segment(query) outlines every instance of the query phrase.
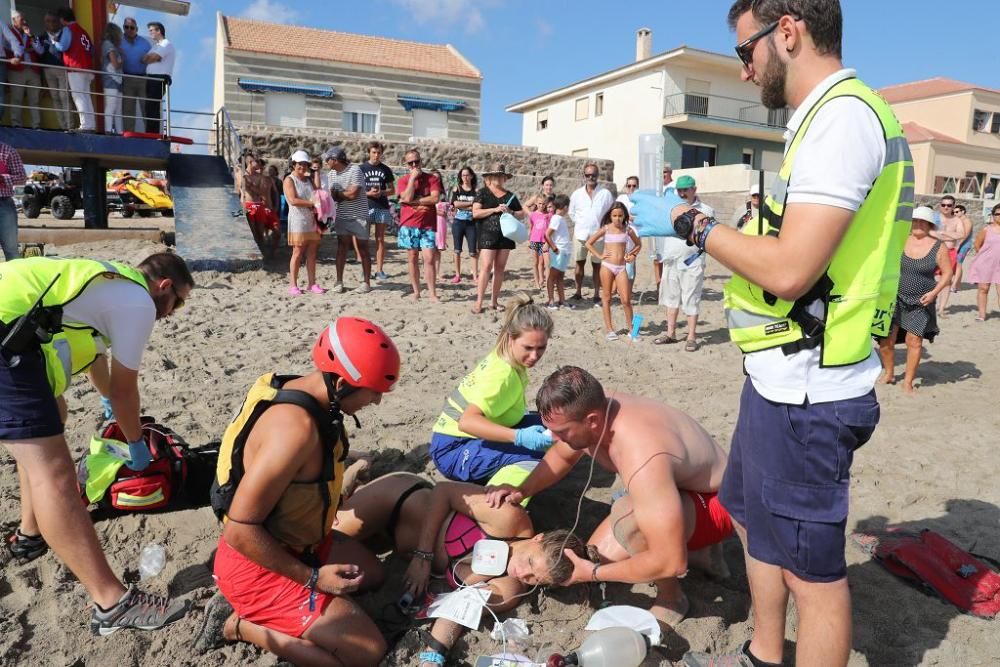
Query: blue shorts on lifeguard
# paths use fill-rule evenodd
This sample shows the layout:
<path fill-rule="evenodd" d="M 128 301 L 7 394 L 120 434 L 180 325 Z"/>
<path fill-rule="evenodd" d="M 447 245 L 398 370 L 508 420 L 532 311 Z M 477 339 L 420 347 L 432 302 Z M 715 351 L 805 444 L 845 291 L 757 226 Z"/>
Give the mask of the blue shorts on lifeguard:
<path fill-rule="evenodd" d="M 12 367 L 0 360 L 0 441 L 11 441 L 55 436 L 65 432 L 60 416 L 57 402 L 48 381 L 45 365 L 41 352 L 37 351 L 21 355 L 18 365 Z"/>
<path fill-rule="evenodd" d="M 467 438 L 443 434 L 434 432 L 430 445 L 430 454 L 440 472 L 448 479 L 479 484 L 485 484 L 497 471 L 506 466 L 524 461 L 533 461 L 541 459 L 545 453 L 507 443 L 494 442 L 476 438 Z M 536 413 L 528 413 L 519 423 L 511 428 L 517 429 L 542 424 L 541 417 Z"/>
<path fill-rule="evenodd" d="M 555 254 L 549 249 L 550 268 L 557 270 L 564 273 L 567 271 L 570 259 L 570 251 L 567 249 L 561 249 L 559 254 Z"/>
<path fill-rule="evenodd" d="M 430 229 L 423 230 L 418 228 L 410 227 L 400 227 L 397 234 L 398 244 L 401 249 L 411 250 L 434 249 L 436 246 L 436 230 Z"/>
<path fill-rule="evenodd" d="M 748 553 L 757 560 L 781 567 L 807 582 L 834 582 L 846 577 L 845 532 L 849 503 L 850 471 L 855 451 L 869 440 L 879 420 L 880 410 L 874 391 L 855 398 L 817 404 L 790 405 L 771 402 L 758 393 L 748 377 L 742 391 L 739 416 L 719 497 L 732 520 L 746 528 Z"/>

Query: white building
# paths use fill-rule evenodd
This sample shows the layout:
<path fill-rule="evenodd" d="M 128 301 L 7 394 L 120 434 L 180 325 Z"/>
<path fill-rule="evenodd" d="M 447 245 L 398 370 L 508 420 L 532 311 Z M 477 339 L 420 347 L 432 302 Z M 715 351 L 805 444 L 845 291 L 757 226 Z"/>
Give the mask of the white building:
<path fill-rule="evenodd" d="M 615 163 L 615 180 L 623 183 L 626 177 L 638 173 L 638 140 L 640 135 L 662 133 L 664 140 L 664 160 L 677 170 L 726 165 L 748 165 L 752 168 L 777 171 L 783 151 L 783 131 L 789 116 L 789 109 L 769 110 L 761 105 L 758 87 L 741 79 L 742 64 L 734 57 L 683 46 L 651 57 L 651 31 L 644 28 L 637 31 L 636 62 L 508 106 L 505 110 L 522 114 L 522 143 L 548 153 L 613 159 Z"/>

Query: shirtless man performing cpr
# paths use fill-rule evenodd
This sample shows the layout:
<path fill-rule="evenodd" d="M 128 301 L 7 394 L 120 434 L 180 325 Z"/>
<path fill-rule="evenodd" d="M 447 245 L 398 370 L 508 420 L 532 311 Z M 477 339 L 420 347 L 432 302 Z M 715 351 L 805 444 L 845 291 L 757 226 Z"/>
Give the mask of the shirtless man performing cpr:
<path fill-rule="evenodd" d="M 667 625 L 675 626 L 687 613 L 688 603 L 678 579 L 687 572 L 689 559 L 720 576 L 727 576 L 720 543 L 733 532 L 731 520 L 716 498 L 728 456 L 698 423 L 686 414 L 663 403 L 638 396 L 616 393 L 607 398 L 600 383 L 584 369 L 570 366 L 559 369 L 547 378 L 538 393 L 537 406 L 545 425 L 558 440 L 527 479 L 518 487 L 504 485 L 488 489 L 489 502 L 495 506 L 502 502 L 516 503 L 549 487 L 563 478 L 586 453 L 605 468 L 618 474 L 624 485 L 623 494 L 615 500 L 609 516 L 598 526 L 589 540 L 602 556 L 598 564 L 566 552 L 575 565 L 573 575 L 565 585 L 596 581 L 656 584 L 657 594 L 650 612 Z"/>

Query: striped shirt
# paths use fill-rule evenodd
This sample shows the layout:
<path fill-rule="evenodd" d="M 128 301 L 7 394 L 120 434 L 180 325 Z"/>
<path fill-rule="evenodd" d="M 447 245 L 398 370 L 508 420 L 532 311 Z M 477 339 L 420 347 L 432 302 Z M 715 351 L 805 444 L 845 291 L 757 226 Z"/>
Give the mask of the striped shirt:
<path fill-rule="evenodd" d="M 358 164 L 352 164 L 339 173 L 331 169 L 326 175 L 326 187 L 331 190 L 338 190 L 342 193 L 354 186 L 358 186 L 359 190 L 357 195 L 354 199 L 337 202 L 337 220 L 360 220 L 366 224 L 368 213 L 368 200 L 364 190 L 364 177 Z"/>
<path fill-rule="evenodd" d="M 0 198 L 8 198 L 13 196 L 15 186 L 24 184 L 26 181 L 26 175 L 22 160 L 18 152 L 8 144 L 0 142 Z"/>

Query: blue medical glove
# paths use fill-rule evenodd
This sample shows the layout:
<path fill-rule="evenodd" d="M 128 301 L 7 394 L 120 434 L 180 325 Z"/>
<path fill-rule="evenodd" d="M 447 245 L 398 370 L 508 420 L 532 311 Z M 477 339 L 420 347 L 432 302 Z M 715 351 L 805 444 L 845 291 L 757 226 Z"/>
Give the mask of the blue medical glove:
<path fill-rule="evenodd" d="M 109 420 L 114 419 L 114 415 L 111 402 L 108 398 L 102 396 L 100 400 L 101 405 L 103 409 L 103 420 Z"/>
<path fill-rule="evenodd" d="M 527 448 L 536 451 L 543 451 L 553 444 L 553 440 L 552 435 L 541 424 L 515 430 L 515 446 Z"/>
<path fill-rule="evenodd" d="M 130 461 L 125 465 L 130 469 L 134 471 L 141 471 L 148 467 L 152 461 L 150 452 L 144 440 L 140 440 L 133 442 L 128 442 Z"/>

